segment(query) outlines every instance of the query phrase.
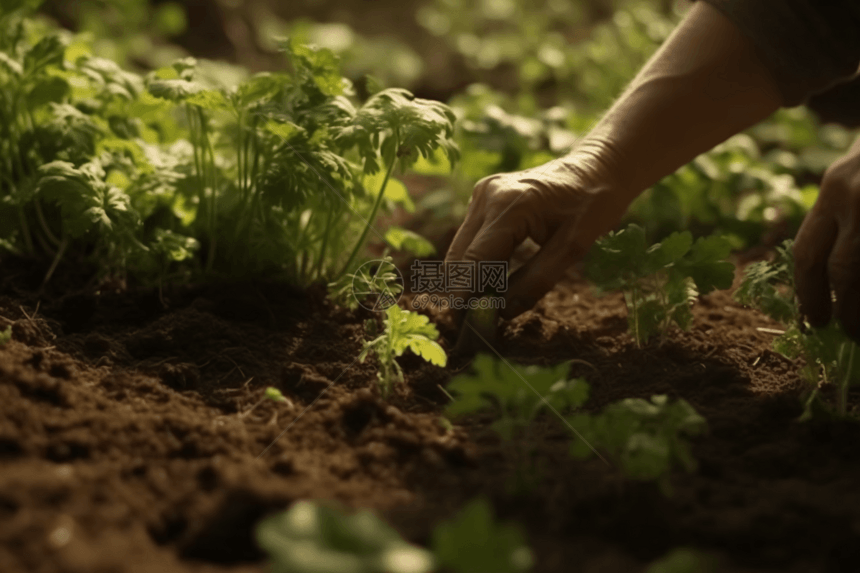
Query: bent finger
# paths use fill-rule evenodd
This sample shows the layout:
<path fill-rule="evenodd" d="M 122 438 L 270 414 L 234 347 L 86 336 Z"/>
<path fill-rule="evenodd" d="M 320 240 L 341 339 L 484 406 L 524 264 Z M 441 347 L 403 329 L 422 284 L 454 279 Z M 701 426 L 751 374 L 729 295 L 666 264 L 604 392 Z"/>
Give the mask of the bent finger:
<path fill-rule="evenodd" d="M 472 199 L 468 207 L 464 222 L 458 230 L 445 256 L 445 261 L 463 260 L 465 253 L 486 221 L 486 185 L 498 175 L 486 177 L 477 182 L 474 189 Z"/>
<path fill-rule="evenodd" d="M 828 215 L 818 214 L 814 208 L 804 220 L 797 234 L 793 248 L 794 260 L 794 281 L 801 314 L 815 327 L 825 326 L 830 321 L 832 309 L 830 281 L 828 275 L 828 262 L 836 241 L 838 230 L 837 222 Z"/>

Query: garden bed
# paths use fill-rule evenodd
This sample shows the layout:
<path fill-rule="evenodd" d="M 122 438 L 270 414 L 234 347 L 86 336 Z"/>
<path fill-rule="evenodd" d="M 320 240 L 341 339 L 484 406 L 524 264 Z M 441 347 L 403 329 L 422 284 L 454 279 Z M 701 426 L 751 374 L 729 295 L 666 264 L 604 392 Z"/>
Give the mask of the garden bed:
<path fill-rule="evenodd" d="M 591 387 L 588 411 L 623 398 L 665 394 L 686 399 L 708 421 L 709 433 L 694 443 L 697 472 L 672 474 L 673 496 L 665 497 L 655 484 L 633 482 L 598 459 L 582 462 L 569 458 L 567 431 L 543 416 L 533 437 L 545 471 L 538 487 L 528 494 L 510 494 L 507 485 L 515 470 L 512 451 L 488 430 L 490 417 L 472 416 L 448 431 L 438 421 L 448 399 L 441 389 L 454 373 L 407 355 L 401 361 L 408 382 L 385 401 L 379 397 L 373 360 L 357 363 L 369 310 L 346 311 L 332 305 L 318 288 L 303 292 L 282 285 L 258 283 L 164 290 L 162 306 L 157 289 L 98 294 L 74 287 L 72 275 L 55 277 L 65 294 L 35 296 L 41 275 L 7 260 L 0 295 L 0 331 L 11 322 L 13 338 L 0 351 L 0 571 L 159 571 L 265 571 L 264 555 L 254 546 L 253 529 L 260 518 L 303 498 L 336 499 L 351 507 L 372 507 L 410 541 L 426 546 L 433 528 L 479 494 L 488 496 L 499 519 L 518 521 L 536 558 L 535 572 L 638 572 L 677 546 L 693 547 L 721 556 L 724 571 L 848 571 L 860 565 L 860 458 L 856 455 L 860 426 L 850 422 L 800 423 L 798 366 L 769 349 L 777 324 L 733 301 L 728 291 L 709 294 L 694 306 L 695 322 L 690 332 L 673 331 L 665 345 L 637 348 L 628 333 L 621 295 L 596 298 L 584 281 L 566 280 L 532 310 L 502 326 L 497 349 L 511 361 L 552 365 L 575 357 L 571 375 L 585 377 Z M 293 404 L 259 403 L 266 386 L 277 386 Z M 439 321 L 441 334 L 453 337 L 450 323 Z"/>

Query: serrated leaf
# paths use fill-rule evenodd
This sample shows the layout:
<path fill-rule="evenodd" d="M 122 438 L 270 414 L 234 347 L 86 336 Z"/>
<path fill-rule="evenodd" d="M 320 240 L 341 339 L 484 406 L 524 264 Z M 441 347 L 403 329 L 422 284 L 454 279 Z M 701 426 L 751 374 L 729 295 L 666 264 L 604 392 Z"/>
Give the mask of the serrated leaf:
<path fill-rule="evenodd" d="M 730 254 L 732 249 L 731 241 L 723 237 L 714 235 L 698 239 L 692 247 L 689 254 L 683 261 L 679 261 L 676 265 L 679 271 L 692 278 L 701 294 L 707 294 L 716 289 L 722 290 L 730 288 L 734 279 L 734 265 L 725 260 Z"/>
<path fill-rule="evenodd" d="M 446 407 L 446 414 L 451 418 L 489 408 L 497 409 L 502 416 L 509 416 L 525 426 L 538 412 L 549 404 L 556 408 L 580 406 L 588 394 L 588 386 L 584 380 L 569 381 L 566 376 L 570 366 L 565 363 L 552 367 L 510 365 L 480 353 L 470 365 L 474 373 L 458 374 L 447 386 L 456 399 Z"/>

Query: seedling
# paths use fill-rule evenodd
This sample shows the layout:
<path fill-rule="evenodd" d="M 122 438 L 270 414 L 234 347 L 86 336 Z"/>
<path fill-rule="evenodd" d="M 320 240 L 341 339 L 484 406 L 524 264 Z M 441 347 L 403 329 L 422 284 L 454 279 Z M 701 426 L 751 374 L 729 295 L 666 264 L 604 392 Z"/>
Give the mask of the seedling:
<path fill-rule="evenodd" d="M 800 374 L 810 383 L 810 392 L 805 396 L 802 420 L 810 419 L 816 412 L 826 413 L 828 408 L 820 399 L 819 392 L 821 385 L 834 384 L 837 390 L 836 414 L 844 417 L 847 413 L 847 396 L 849 387 L 860 379 L 860 354 L 855 343 L 847 336 L 836 321 L 832 321 L 827 327 L 815 329 L 803 320 L 795 300 L 792 240 L 786 240 L 777 250 L 776 258 L 771 262 L 764 261 L 753 263 L 746 269 L 744 279 L 735 296 L 738 301 L 758 309 L 771 318 L 786 325 L 786 332 L 775 339 L 773 344 L 776 351 L 791 359 L 801 358 L 806 362 Z"/>
<path fill-rule="evenodd" d="M 11 325 L 4 330 L 0 331 L 0 347 L 4 346 L 11 340 L 12 334 L 12 330 Z"/>
<path fill-rule="evenodd" d="M 454 418 L 485 410 L 493 411 L 500 417 L 490 426 L 505 442 L 517 439 L 518 451 L 517 473 L 512 490 L 524 490 L 536 485 L 539 469 L 532 461 L 532 452 L 521 445 L 531 423 L 540 411 L 547 409 L 558 411 L 567 408 L 577 408 L 587 400 L 589 388 L 584 379 L 568 379 L 569 364 L 565 363 L 549 368 L 534 366 L 510 365 L 494 359 L 488 354 L 479 354 L 472 363 L 473 374 L 459 374 L 447 386 L 454 396 L 454 401 L 446 407 L 446 414 Z"/>
<path fill-rule="evenodd" d="M 287 511 L 267 518 L 256 526 L 256 540 L 260 547 L 270 555 L 273 573 L 430 573 L 435 568 L 432 553 L 404 541 L 398 533 L 368 510 L 362 510 L 347 516 L 342 508 L 332 503 L 324 505 L 308 501 L 298 501 Z"/>
<path fill-rule="evenodd" d="M 284 396 L 280 390 L 274 387 L 267 387 L 262 398 L 247 410 L 241 413 L 239 417 L 241 418 L 245 418 L 259 406 L 265 402 L 270 401 L 286 405 L 288 408 L 293 409 L 294 405 L 291 400 Z M 270 422 L 271 423 L 276 423 L 277 419 L 277 411 Z"/>
<path fill-rule="evenodd" d="M 661 345 L 672 323 L 685 330 L 689 328 L 693 319 L 691 307 L 697 296 L 718 289 L 728 289 L 733 282 L 734 266 L 725 260 L 731 250 L 731 243 L 726 239 L 716 236 L 701 238 L 694 243 L 691 234 L 687 231 L 674 233 L 661 242 L 648 247 L 643 229 L 636 225 L 631 225 L 622 231 L 611 233 L 596 243 L 589 256 L 586 273 L 600 291 L 619 289 L 623 291 L 628 311 L 628 320 L 631 333 L 640 347 L 654 335 L 659 333 Z"/>
<path fill-rule="evenodd" d="M 679 465 L 687 471 L 694 471 L 697 465 L 691 453 L 687 438 L 703 434 L 707 429 L 706 420 L 696 412 L 690 404 L 681 398 L 670 404 L 666 395 L 655 395 L 649 400 L 630 398 L 611 404 L 600 415 L 576 414 L 568 419 L 571 426 L 577 429 L 584 439 L 571 442 L 570 454 L 577 459 L 585 459 L 594 455 L 591 446 L 608 454 L 613 461 L 628 477 L 639 480 L 656 480 L 662 491 L 669 496 L 671 492 L 668 476 L 673 466 Z"/>
<path fill-rule="evenodd" d="M 383 332 L 370 341 L 365 342 L 358 360 L 363 363 L 370 352 L 374 352 L 379 363 L 378 379 L 383 396 L 388 396 L 395 382 L 403 383 L 404 374 L 396 359 L 408 349 L 433 364 L 444 367 L 447 362 L 447 356 L 442 348 L 436 341 L 440 335 L 435 326 L 429 322 L 429 317 L 415 312 L 403 310 L 395 304 L 387 308 Z"/>

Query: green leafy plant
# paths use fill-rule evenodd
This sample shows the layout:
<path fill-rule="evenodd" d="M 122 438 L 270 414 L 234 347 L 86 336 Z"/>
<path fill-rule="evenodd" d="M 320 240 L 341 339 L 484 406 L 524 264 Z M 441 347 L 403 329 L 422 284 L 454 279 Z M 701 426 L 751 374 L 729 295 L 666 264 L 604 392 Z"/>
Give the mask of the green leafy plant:
<path fill-rule="evenodd" d="M 523 445 L 529 427 L 539 412 L 548 408 L 556 413 L 560 410 L 579 407 L 587 400 L 589 389 L 585 379 L 568 379 L 569 362 L 552 367 L 510 365 L 485 354 L 479 354 L 471 364 L 472 373 L 458 374 L 447 386 L 455 399 L 446 408 L 446 415 L 452 418 L 487 410 L 497 413 L 498 417 L 490 426 L 505 441 L 516 440 L 518 462 L 511 490 L 526 490 L 535 485 L 539 479 L 539 466 L 532 459 L 532 451 Z"/>
<path fill-rule="evenodd" d="M 329 295 L 332 301 L 345 307 L 354 310 L 361 304 L 365 305 L 369 304 L 368 299 L 374 296 L 373 306 L 374 310 L 382 310 L 396 303 L 399 296 L 403 290 L 402 278 L 393 262 L 392 258 L 386 253 L 375 265 L 365 264 L 354 272 L 345 274 L 337 281 L 329 284 Z"/>
<path fill-rule="evenodd" d="M 12 336 L 12 330 L 11 325 L 5 329 L 0 332 L 0 346 L 4 346 L 6 344 L 11 340 Z"/>
<path fill-rule="evenodd" d="M 697 465 L 691 453 L 687 438 L 703 434 L 707 429 L 706 420 L 696 412 L 690 404 L 681 398 L 670 403 L 666 395 L 654 395 L 650 400 L 630 398 L 611 404 L 598 415 L 583 413 L 573 415 L 567 421 L 585 438 L 571 443 L 571 455 L 579 460 L 593 456 L 592 447 L 602 451 L 629 477 L 639 480 L 656 480 L 666 495 L 671 492 L 668 476 L 671 469 L 677 465 L 688 471 L 693 471 Z"/>
<path fill-rule="evenodd" d="M 825 413 L 829 409 L 820 399 L 820 386 L 833 384 L 837 391 L 836 415 L 843 416 L 847 415 L 847 396 L 849 387 L 860 380 L 860 354 L 855 343 L 845 334 L 838 322 L 834 320 L 827 327 L 814 329 L 804 322 L 795 300 L 792 241 L 788 240 L 778 247 L 774 261 L 762 261 L 750 264 L 745 271 L 743 280 L 735 295 L 736 299 L 743 304 L 756 308 L 771 318 L 785 325 L 786 331 L 774 340 L 774 349 L 788 358 L 803 358 L 805 365 L 800 372 L 810 385 L 810 390 L 804 398 L 804 412 L 801 419 L 808 419 L 816 412 Z"/>
<path fill-rule="evenodd" d="M 526 366 L 521 365 L 511 366 L 486 354 L 479 354 L 471 364 L 472 373 L 459 374 L 452 379 L 446 388 L 454 395 L 454 401 L 446 407 L 446 414 L 454 418 L 484 410 L 494 411 L 500 416 L 491 426 L 503 439 L 510 440 L 526 429 L 540 411 L 549 408 L 558 409 L 579 407 L 587 400 L 589 387 L 583 378 L 568 379 L 569 362 L 552 367 Z"/>
<path fill-rule="evenodd" d="M 639 347 L 656 334 L 660 334 L 662 344 L 669 328 L 673 323 L 686 330 L 692 323 L 692 303 L 698 295 L 731 287 L 734 275 L 734 266 L 725 259 L 731 251 L 731 243 L 726 239 L 716 236 L 701 238 L 694 242 L 689 232 L 676 232 L 657 244 L 647 246 L 644 230 L 636 225 L 631 225 L 622 231 L 611 233 L 597 242 L 589 255 L 586 273 L 601 291 L 619 289 L 623 291 L 628 310 L 628 319 L 631 332 Z"/>
<path fill-rule="evenodd" d="M 398 533 L 368 510 L 362 510 L 347 516 L 339 506 L 330 503 L 324 505 L 309 501 L 298 501 L 287 511 L 264 519 L 256 527 L 256 540 L 260 547 L 270 555 L 273 573 L 404 573 L 428 573 L 434 569 L 434 559 L 430 552 L 405 542 Z"/>
<path fill-rule="evenodd" d="M 432 364 L 439 366 L 446 366 L 447 356 L 442 348 L 436 341 L 439 335 L 438 331 L 425 315 L 400 309 L 396 304 L 386 308 L 383 332 L 371 340 L 366 342 L 358 358 L 362 363 L 371 352 L 375 354 L 379 363 L 378 378 L 383 395 L 387 396 L 396 382 L 403 383 L 404 374 L 396 359 L 408 349 Z"/>
<path fill-rule="evenodd" d="M 410 544 L 368 509 L 349 513 L 338 503 L 306 500 L 295 502 L 288 510 L 264 519 L 256 525 L 255 537 L 258 545 L 269 554 L 273 572 L 278 573 L 425 573 L 444 570 L 454 573 L 474 573 L 478 571 L 491 571 L 495 573 L 525 573 L 531 569 L 534 560 L 519 528 L 513 524 L 499 524 L 494 521 L 490 505 L 485 498 L 475 498 L 453 518 L 438 525 L 432 533 L 432 552 Z"/>
<path fill-rule="evenodd" d="M 524 573 L 532 568 L 534 560 L 519 528 L 513 524 L 496 524 L 493 519 L 491 506 L 484 497 L 473 500 L 451 520 L 436 527 L 432 536 L 433 553 L 438 563 L 456 573 L 473 573 L 479 571 L 491 571 L 495 573 Z"/>

